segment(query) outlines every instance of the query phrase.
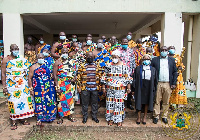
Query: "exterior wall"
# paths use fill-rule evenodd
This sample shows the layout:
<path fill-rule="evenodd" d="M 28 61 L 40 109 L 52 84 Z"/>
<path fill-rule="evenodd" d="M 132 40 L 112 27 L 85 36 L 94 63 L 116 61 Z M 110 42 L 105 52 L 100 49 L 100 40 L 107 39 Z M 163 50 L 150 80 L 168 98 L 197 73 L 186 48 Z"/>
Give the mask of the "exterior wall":
<path fill-rule="evenodd" d="M 18 13 L 22 14 L 27 13 L 44 13 L 65 12 L 195 12 L 200 12 L 200 1 L 184 0 L 0 0 L 0 13 Z"/>

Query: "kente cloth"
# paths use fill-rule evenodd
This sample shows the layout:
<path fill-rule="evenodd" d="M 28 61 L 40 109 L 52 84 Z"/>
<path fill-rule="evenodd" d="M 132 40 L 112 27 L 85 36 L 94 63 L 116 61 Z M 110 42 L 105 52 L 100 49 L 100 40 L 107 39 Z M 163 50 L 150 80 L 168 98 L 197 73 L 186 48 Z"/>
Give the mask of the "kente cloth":
<path fill-rule="evenodd" d="M 54 85 L 51 84 L 51 79 L 50 72 L 51 72 L 48 67 L 44 64 L 34 70 L 33 79 L 34 98 L 35 104 L 35 113 L 37 117 L 37 121 L 46 122 L 51 122 L 56 119 L 57 108 L 56 107 L 56 100 L 55 89 Z"/>
<path fill-rule="evenodd" d="M 12 60 L 9 60 L 6 65 L 6 82 L 8 93 L 8 105 L 10 113 L 10 117 L 12 120 L 23 119 L 34 116 L 34 111 L 32 102 L 32 98 L 30 95 L 27 78 L 28 72 L 28 70 L 31 64 L 29 63 L 27 59 L 26 59 L 21 56 L 18 57 Z"/>
<path fill-rule="evenodd" d="M 128 43 L 128 47 L 131 49 L 135 47 L 136 47 L 137 44 L 135 44 L 137 43 L 132 40 L 131 39 Z"/>
<path fill-rule="evenodd" d="M 121 55 L 120 58 L 123 63 L 127 65 L 129 70 L 129 75 L 131 76 L 134 72 L 135 67 L 136 69 L 135 56 L 132 49 L 128 48 L 125 50 L 121 48 L 117 49 L 119 50 Z"/>
<path fill-rule="evenodd" d="M 55 61 L 54 60 L 52 57 L 46 57 L 45 60 L 45 62 L 48 68 L 50 69 L 51 73 L 53 73 L 53 65 Z"/>
<path fill-rule="evenodd" d="M 187 104 L 187 98 L 186 91 L 184 83 L 182 73 L 184 72 L 180 70 L 177 68 L 181 67 L 183 71 L 185 68 L 185 67 L 181 61 L 182 57 L 181 59 L 180 55 L 177 54 L 175 55 L 174 56 L 178 73 L 178 74 L 177 80 L 176 87 L 172 92 L 172 93 L 170 97 L 170 103 L 173 104 L 180 104 L 182 105 Z"/>
<path fill-rule="evenodd" d="M 75 74 L 74 64 L 72 59 L 68 58 L 65 62 L 62 62 L 62 64 L 58 66 L 57 77 L 58 75 L 58 83 L 60 87 L 61 93 L 58 97 L 57 102 L 58 100 L 58 115 L 61 117 L 67 116 L 74 113 L 74 105 L 73 96 L 73 92 L 75 89 L 75 88 L 71 86 L 71 80 L 74 78 Z"/>
<path fill-rule="evenodd" d="M 140 65 L 140 60 L 141 60 L 143 56 L 146 52 L 145 47 L 144 49 L 141 45 L 140 48 L 138 48 L 135 52 L 134 50 L 135 60 L 136 67 Z"/>
<path fill-rule="evenodd" d="M 43 50 L 42 50 L 46 45 L 46 43 L 45 43 L 39 47 L 38 50 L 38 54 L 43 52 Z"/>
<path fill-rule="evenodd" d="M 98 48 L 97 47 L 96 43 L 92 43 L 86 51 L 86 53 L 90 51 L 93 51 Z"/>
<path fill-rule="evenodd" d="M 70 48 L 71 46 L 71 42 L 68 42 L 66 39 L 64 43 L 60 43 L 59 41 L 59 44 L 56 48 L 55 52 L 57 55 L 61 55 L 61 52 L 62 48 Z"/>
<path fill-rule="evenodd" d="M 34 64 L 36 60 L 36 55 L 35 51 L 27 51 L 25 54 L 25 58 L 32 64 Z"/>
<path fill-rule="evenodd" d="M 115 123 L 121 122 L 124 120 L 125 116 L 125 109 L 124 100 L 128 99 L 127 98 L 127 94 L 125 91 L 127 85 L 131 83 L 132 83 L 132 79 L 129 75 L 129 71 L 127 66 L 125 64 L 121 65 L 113 65 L 112 61 L 111 64 L 106 66 L 105 69 L 104 73 L 101 79 L 101 81 L 106 87 L 107 94 L 106 97 L 106 120 L 108 121 L 112 121 Z"/>
<path fill-rule="evenodd" d="M 111 47 L 111 43 L 107 42 L 105 42 L 104 45 L 104 49 L 108 50 L 106 49 L 109 47 Z"/>
<path fill-rule="evenodd" d="M 98 63 L 99 63 L 100 67 L 104 67 L 110 63 L 111 61 L 112 63 L 112 61 L 110 53 L 108 53 L 106 49 L 103 49 L 102 51 L 98 53 L 96 58 L 93 60 Z"/>
<path fill-rule="evenodd" d="M 108 51 L 112 56 L 112 52 L 115 50 L 120 48 L 121 46 L 121 44 L 115 44 L 115 45 L 108 49 Z"/>

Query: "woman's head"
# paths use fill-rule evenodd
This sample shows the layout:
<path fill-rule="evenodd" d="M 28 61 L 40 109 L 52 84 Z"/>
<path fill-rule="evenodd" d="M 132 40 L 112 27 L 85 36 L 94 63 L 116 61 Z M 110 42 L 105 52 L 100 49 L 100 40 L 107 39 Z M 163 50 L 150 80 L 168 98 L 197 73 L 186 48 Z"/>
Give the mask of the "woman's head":
<path fill-rule="evenodd" d="M 142 58 L 142 64 L 147 66 L 151 64 L 151 56 L 149 54 L 145 54 Z"/>
<path fill-rule="evenodd" d="M 112 61 L 115 65 L 116 64 L 120 62 L 120 58 L 121 54 L 119 50 L 116 50 L 112 52 Z"/>

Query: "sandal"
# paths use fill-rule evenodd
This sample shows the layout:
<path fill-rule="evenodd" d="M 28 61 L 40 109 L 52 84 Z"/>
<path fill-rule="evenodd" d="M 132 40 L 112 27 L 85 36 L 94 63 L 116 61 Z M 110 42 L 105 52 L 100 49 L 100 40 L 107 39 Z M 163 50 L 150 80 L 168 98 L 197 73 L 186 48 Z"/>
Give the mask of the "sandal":
<path fill-rule="evenodd" d="M 72 122 L 76 122 L 77 120 L 75 118 L 69 117 L 68 120 Z"/>
<path fill-rule="evenodd" d="M 16 123 L 12 123 L 11 126 L 11 130 L 16 130 L 17 128 L 17 124 Z"/>
<path fill-rule="evenodd" d="M 108 125 L 111 126 L 113 125 L 113 121 L 108 121 Z"/>
<path fill-rule="evenodd" d="M 59 119 L 57 122 L 57 124 L 62 124 L 63 123 L 63 119 Z"/>
<path fill-rule="evenodd" d="M 37 121 L 36 124 L 36 126 L 42 126 L 42 122 L 41 121 Z"/>
<path fill-rule="evenodd" d="M 117 124 L 118 127 L 122 126 L 122 122 L 120 122 L 118 123 Z"/>
<path fill-rule="evenodd" d="M 26 120 L 22 121 L 20 121 L 21 124 L 26 125 L 30 125 L 30 123 Z"/>

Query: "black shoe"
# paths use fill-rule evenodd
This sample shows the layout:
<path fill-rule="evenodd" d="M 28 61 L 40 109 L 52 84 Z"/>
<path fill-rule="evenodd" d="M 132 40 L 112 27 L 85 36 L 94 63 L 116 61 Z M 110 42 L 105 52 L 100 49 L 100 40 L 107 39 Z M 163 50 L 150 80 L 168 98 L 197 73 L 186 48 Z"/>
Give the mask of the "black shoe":
<path fill-rule="evenodd" d="M 136 124 L 139 125 L 140 123 L 141 122 L 137 122 L 136 120 Z"/>
<path fill-rule="evenodd" d="M 91 119 L 97 123 L 99 123 L 99 120 L 97 118 L 93 118 Z"/>
<path fill-rule="evenodd" d="M 162 118 L 162 123 L 163 121 L 166 125 L 168 122 L 167 118 Z"/>
<path fill-rule="evenodd" d="M 146 122 L 142 122 L 143 125 L 146 125 Z"/>
<path fill-rule="evenodd" d="M 83 123 L 84 125 L 87 121 L 87 118 L 83 118 L 82 124 Z"/>
<path fill-rule="evenodd" d="M 134 107 L 132 105 L 130 105 L 128 106 L 126 107 L 132 110 L 134 110 Z"/>
<path fill-rule="evenodd" d="M 158 120 L 157 118 L 153 118 L 153 123 L 156 124 L 157 124 Z"/>

